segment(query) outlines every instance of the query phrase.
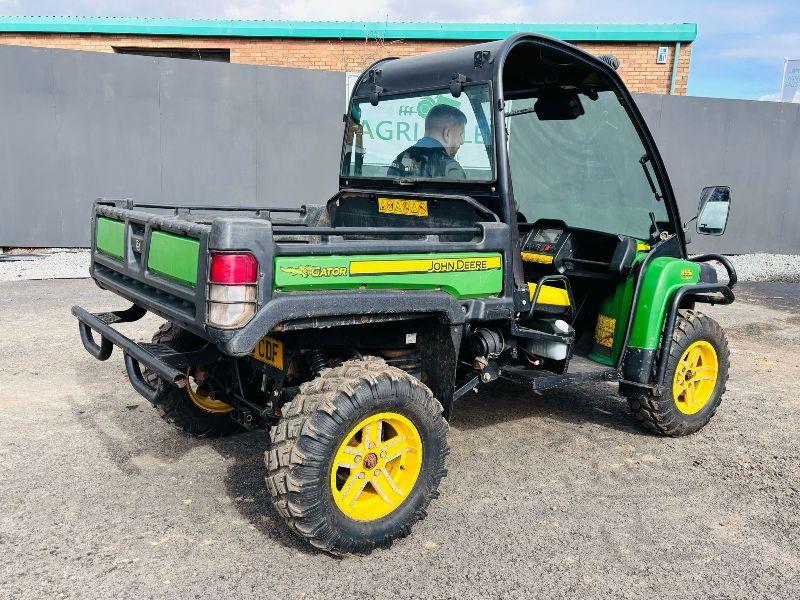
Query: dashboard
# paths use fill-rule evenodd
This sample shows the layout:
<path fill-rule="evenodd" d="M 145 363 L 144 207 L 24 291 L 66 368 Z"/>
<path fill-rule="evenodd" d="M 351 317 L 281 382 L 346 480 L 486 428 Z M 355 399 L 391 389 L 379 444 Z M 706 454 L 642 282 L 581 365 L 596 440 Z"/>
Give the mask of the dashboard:
<path fill-rule="evenodd" d="M 562 274 L 600 278 L 610 278 L 616 273 L 622 273 L 631 266 L 637 252 L 642 248 L 643 244 L 630 237 L 569 228 L 561 221 L 541 221 L 534 223 L 528 233 L 524 234 L 521 252 L 522 259 L 532 271 L 547 268 Z"/>

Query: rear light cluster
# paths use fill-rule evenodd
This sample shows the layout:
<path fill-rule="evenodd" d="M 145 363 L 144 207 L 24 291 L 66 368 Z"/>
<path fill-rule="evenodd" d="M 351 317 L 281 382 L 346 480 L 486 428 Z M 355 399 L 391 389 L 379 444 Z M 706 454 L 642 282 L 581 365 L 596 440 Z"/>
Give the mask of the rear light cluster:
<path fill-rule="evenodd" d="M 240 327 L 247 323 L 255 314 L 257 298 L 258 263 L 251 253 L 226 253 L 212 252 L 209 267 L 207 303 L 207 323 L 214 327 L 228 329 Z"/>

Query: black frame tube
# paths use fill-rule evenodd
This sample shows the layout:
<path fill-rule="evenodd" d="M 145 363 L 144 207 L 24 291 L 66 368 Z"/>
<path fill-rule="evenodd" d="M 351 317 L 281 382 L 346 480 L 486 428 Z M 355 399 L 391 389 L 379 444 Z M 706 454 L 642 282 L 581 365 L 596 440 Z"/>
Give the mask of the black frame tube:
<path fill-rule="evenodd" d="M 703 302 L 711 304 L 729 304 L 733 302 L 735 297 L 730 287 L 725 284 L 715 283 L 717 284 L 695 284 L 685 286 L 676 291 L 671 303 L 662 338 L 664 341 L 660 356 L 656 384 L 659 388 L 663 384 L 666 368 L 673 341 L 672 334 L 682 300 L 691 293 L 693 302 Z M 722 299 L 699 295 L 698 294 L 717 293 L 722 294 Z"/>
<path fill-rule="evenodd" d="M 73 306 L 71 312 L 79 321 L 79 327 L 84 345 L 88 352 L 100 360 L 106 360 L 111 354 L 110 349 L 104 359 L 96 356 L 94 350 L 98 344 L 87 345 L 87 338 L 93 341 L 90 330 L 87 335 L 87 329 L 96 330 L 101 336 L 101 350 L 111 344 L 120 347 L 126 356 L 126 367 L 129 356 L 138 363 L 143 364 L 155 372 L 162 378 L 174 384 L 179 384 L 185 380 L 185 374 L 164 362 L 137 344 L 132 340 L 115 330 L 97 316 L 78 306 Z"/>
<path fill-rule="evenodd" d="M 615 367 L 621 369 L 629 346 L 630 336 L 640 293 L 645 270 L 651 259 L 658 256 L 658 250 L 662 245 L 671 241 L 671 237 L 661 241 L 651 248 L 650 252 L 648 253 L 639 265 L 631 301 L 631 305 L 627 321 L 623 342 Z"/>
<path fill-rule="evenodd" d="M 728 275 L 729 281 L 727 285 L 728 288 L 733 289 L 738 281 L 738 277 L 734 267 L 730 260 L 726 257 L 718 254 L 704 254 L 689 258 L 690 261 L 695 262 L 706 262 L 710 260 L 715 260 L 721 263 L 726 270 Z"/>
<path fill-rule="evenodd" d="M 324 235 L 328 236 L 345 235 L 424 235 L 449 235 L 468 234 L 479 235 L 483 231 L 481 227 L 456 227 L 420 228 L 382 227 L 378 228 L 372 227 L 315 227 L 274 225 L 272 229 L 274 235 Z"/>

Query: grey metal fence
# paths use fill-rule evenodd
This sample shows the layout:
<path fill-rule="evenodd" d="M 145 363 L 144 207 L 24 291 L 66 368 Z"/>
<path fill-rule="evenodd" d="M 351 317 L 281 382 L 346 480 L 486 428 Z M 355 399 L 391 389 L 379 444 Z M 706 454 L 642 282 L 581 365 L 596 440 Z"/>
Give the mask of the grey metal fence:
<path fill-rule="evenodd" d="M 0 246 L 86 246 L 89 238 L 88 218 L 92 200 L 101 196 L 165 203 L 295 205 L 319 201 L 336 191 L 345 87 L 344 73 L 199 62 L 183 60 L 6 46 L 0 48 Z"/>
<path fill-rule="evenodd" d="M 637 95 L 636 99 L 656 139 L 668 169 L 684 221 L 695 215 L 701 188 L 710 185 L 730 185 L 732 198 L 731 215 L 725 236 L 717 237 L 692 235 L 691 251 L 735 253 L 759 252 L 800 253 L 800 112 L 800 104 L 654 95 Z"/>
<path fill-rule="evenodd" d="M 346 77 L 341 73 L 7 46 L 0 48 L 0 246 L 86 246 L 89 208 L 94 197 L 130 197 L 140 201 L 205 204 L 222 203 L 294 206 L 322 201 L 336 192 Z M 691 251 L 800 253 L 800 105 L 639 94 L 636 98 L 664 155 L 685 221 L 694 215 L 702 186 L 720 184 L 731 185 L 733 201 L 731 220 L 725 236 L 715 238 L 692 235 Z"/>

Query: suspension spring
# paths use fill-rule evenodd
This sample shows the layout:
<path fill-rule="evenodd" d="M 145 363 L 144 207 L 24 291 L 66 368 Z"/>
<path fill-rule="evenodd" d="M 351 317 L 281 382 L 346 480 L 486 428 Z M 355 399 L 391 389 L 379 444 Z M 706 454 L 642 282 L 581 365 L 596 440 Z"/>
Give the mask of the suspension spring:
<path fill-rule="evenodd" d="M 308 365 L 315 377 L 321 373 L 323 369 L 328 368 L 328 359 L 326 353 L 318 348 L 313 350 L 308 353 Z"/>

